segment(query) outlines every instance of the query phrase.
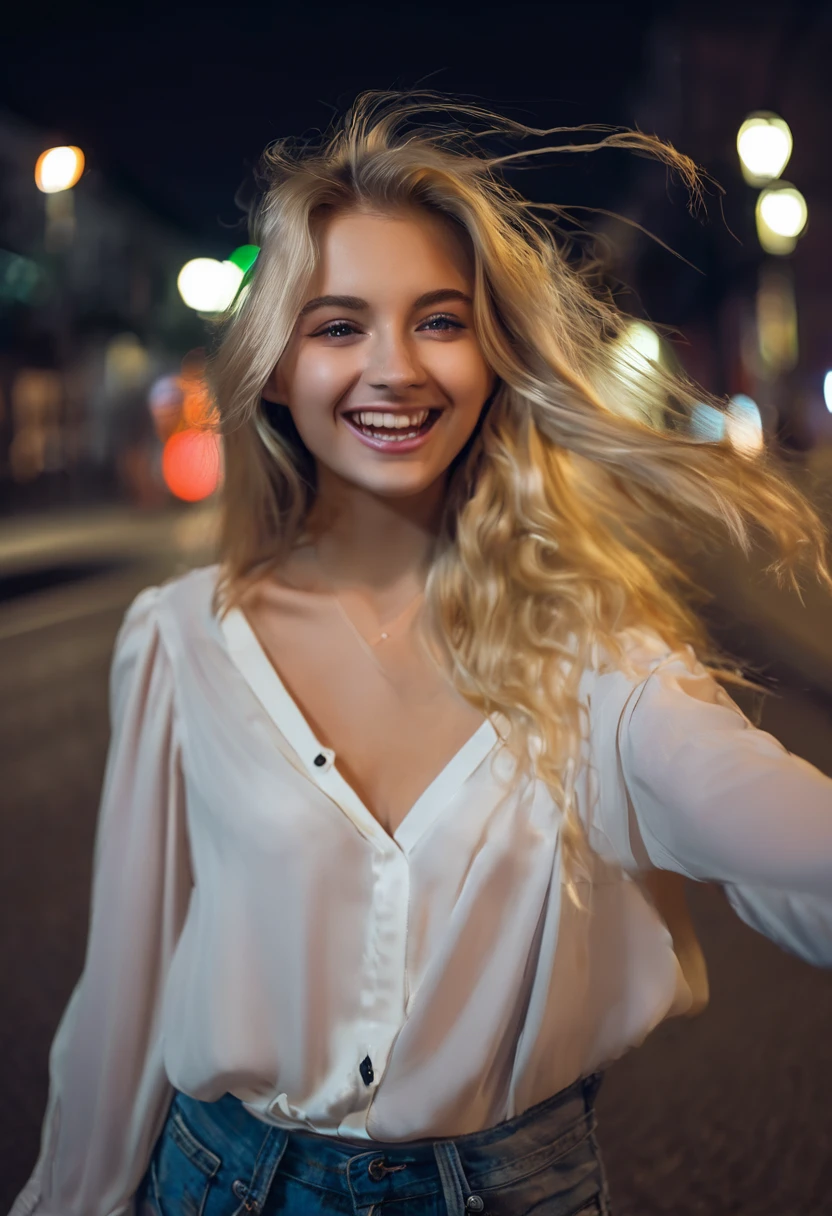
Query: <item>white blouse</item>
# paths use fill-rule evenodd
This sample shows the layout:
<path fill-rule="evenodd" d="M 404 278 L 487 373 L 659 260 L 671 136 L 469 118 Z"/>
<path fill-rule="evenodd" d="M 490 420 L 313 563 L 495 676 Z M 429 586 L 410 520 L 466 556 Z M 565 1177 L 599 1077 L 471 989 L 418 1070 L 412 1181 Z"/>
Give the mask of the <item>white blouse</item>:
<path fill-rule="evenodd" d="M 494 1126 L 619 1057 L 692 999 L 667 928 L 637 880 L 653 866 L 724 885 L 731 904 L 748 924 L 812 964 L 832 967 L 832 781 L 751 724 L 688 650 L 672 653 L 648 632 L 630 638 L 634 675 L 596 665 L 581 680 L 591 723 L 576 793 L 596 858 L 590 917 L 577 913 L 562 887 L 558 808 L 540 781 L 503 797 L 513 763 L 487 719 L 424 791 L 391 838 L 333 765 L 334 753 L 321 745 L 239 610 L 219 623 L 210 608 L 218 568 L 211 565 L 142 592 L 129 608 L 116 643 L 111 675 L 111 736 L 96 837 L 90 929 L 84 969 L 57 1029 L 50 1056 L 50 1090 L 38 1163 L 10 1216 L 128 1216 L 176 1088 L 205 1102 L 231 1092 L 261 1121 L 357 1140 L 397 1141 L 454 1136 Z"/>

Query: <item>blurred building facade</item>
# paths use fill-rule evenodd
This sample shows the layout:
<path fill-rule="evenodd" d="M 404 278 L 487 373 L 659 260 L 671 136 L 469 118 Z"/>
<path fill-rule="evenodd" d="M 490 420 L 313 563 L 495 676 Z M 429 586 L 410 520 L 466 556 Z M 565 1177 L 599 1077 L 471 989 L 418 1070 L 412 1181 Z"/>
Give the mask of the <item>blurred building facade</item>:
<path fill-rule="evenodd" d="M 832 366 L 832 168 L 828 154 L 830 118 L 827 80 L 832 37 L 832 12 L 827 5 L 713 11 L 679 8 L 656 19 L 645 47 L 645 71 L 634 84 L 630 107 L 640 129 L 658 134 L 704 167 L 726 193 L 711 185 L 701 208 L 689 214 L 682 186 L 673 185 L 663 169 L 647 162 L 630 178 L 625 199 L 619 199 L 615 209 L 653 233 L 693 265 L 689 267 L 633 228 L 610 224 L 615 275 L 636 289 L 627 302 L 649 319 L 682 331 L 672 350 L 690 377 L 718 396 L 748 394 L 759 406 L 765 429 L 788 453 L 821 453 L 832 448 L 832 417 L 823 398 L 824 375 Z M 793 252 L 783 257 L 764 253 L 757 236 L 754 213 L 758 192 L 742 179 L 736 143 L 739 126 L 752 111 L 770 110 L 785 118 L 794 136 L 794 150 L 782 176 L 799 188 L 808 202 L 809 224 Z"/>
<path fill-rule="evenodd" d="M 59 141 L 9 114 L 0 113 L 0 514 L 143 497 L 140 468 L 158 457 L 158 442 L 147 405 L 149 387 L 160 376 L 178 372 L 183 354 L 204 341 L 203 323 L 180 299 L 175 280 L 182 264 L 204 250 L 189 233 L 92 167 L 71 190 L 46 195 L 37 189 L 33 173 L 39 154 Z"/>

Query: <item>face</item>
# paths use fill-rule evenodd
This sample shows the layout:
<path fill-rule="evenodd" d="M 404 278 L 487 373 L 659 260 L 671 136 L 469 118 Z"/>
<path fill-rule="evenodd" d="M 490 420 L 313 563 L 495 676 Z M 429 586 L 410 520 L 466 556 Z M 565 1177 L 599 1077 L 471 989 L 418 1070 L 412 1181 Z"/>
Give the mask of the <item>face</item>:
<path fill-rule="evenodd" d="M 427 212 L 411 211 L 382 216 L 351 212 L 332 216 L 319 233 L 320 263 L 288 346 L 268 382 L 262 396 L 288 407 L 301 438 L 316 460 L 319 487 L 358 487 L 375 495 L 400 498 L 421 493 L 440 479 L 470 436 L 496 380 L 483 357 L 472 324 L 473 275 L 465 247 L 448 222 Z"/>

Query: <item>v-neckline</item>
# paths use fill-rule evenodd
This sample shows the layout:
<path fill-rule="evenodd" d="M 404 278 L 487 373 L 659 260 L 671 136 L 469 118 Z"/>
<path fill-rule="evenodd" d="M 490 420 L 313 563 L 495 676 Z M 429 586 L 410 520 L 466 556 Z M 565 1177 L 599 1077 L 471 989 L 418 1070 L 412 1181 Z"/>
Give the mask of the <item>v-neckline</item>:
<path fill-rule="evenodd" d="M 335 766 L 336 751 L 323 746 L 297 703 L 286 687 L 275 666 L 242 609 L 234 607 L 219 621 L 229 654 L 248 685 L 274 724 L 296 753 L 306 773 L 344 812 L 363 835 L 377 845 L 410 850 L 492 750 L 499 737 L 490 719 L 486 718 L 428 785 L 408 810 L 393 833 L 389 833 Z"/>

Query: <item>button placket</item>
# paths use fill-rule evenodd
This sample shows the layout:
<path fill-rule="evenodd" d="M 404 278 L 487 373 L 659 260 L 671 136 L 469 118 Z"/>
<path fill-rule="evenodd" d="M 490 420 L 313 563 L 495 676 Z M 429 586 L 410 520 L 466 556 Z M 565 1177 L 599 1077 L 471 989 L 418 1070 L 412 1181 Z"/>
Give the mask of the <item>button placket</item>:
<path fill-rule="evenodd" d="M 370 1048 L 361 1066 L 362 1076 L 367 1086 L 384 1071 L 394 1042 L 401 1028 L 405 1015 L 406 942 L 409 898 L 409 871 L 406 860 L 399 850 L 391 844 L 386 859 L 379 856 L 374 859 L 375 887 L 373 906 L 374 922 L 371 943 L 372 963 L 367 972 L 368 992 L 373 996 L 366 1009 L 373 1019 L 375 1032 L 371 1038 L 376 1049 Z"/>

